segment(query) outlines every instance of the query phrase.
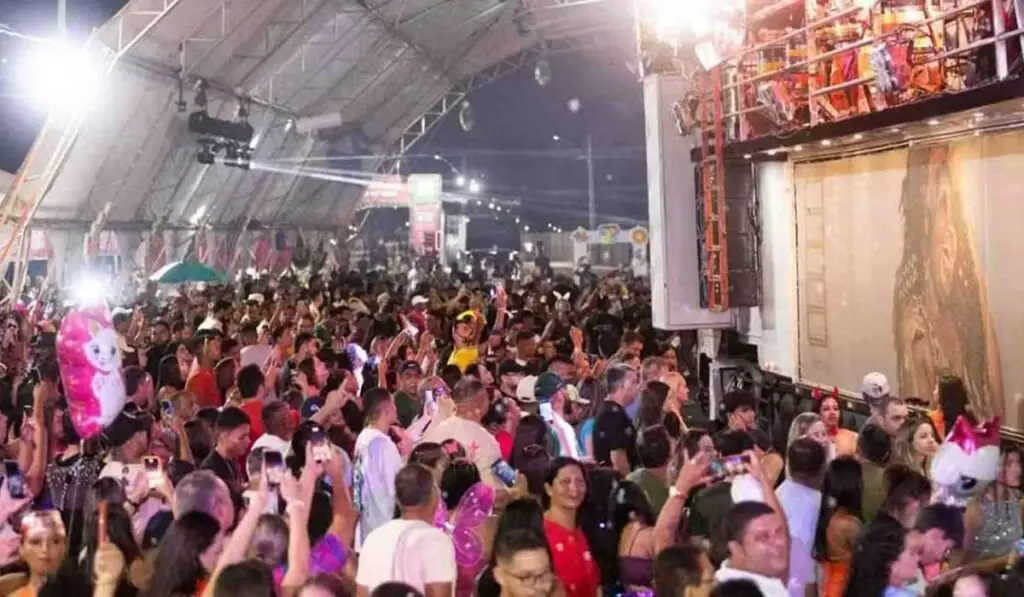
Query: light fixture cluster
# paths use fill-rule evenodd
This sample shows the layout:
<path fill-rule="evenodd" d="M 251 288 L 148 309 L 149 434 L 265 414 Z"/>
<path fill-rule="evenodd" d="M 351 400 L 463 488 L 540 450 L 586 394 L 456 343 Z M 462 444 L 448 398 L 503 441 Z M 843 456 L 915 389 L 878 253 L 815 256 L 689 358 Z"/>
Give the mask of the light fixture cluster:
<path fill-rule="evenodd" d="M 244 97 L 239 98 L 235 121 L 219 119 L 208 114 L 207 83 L 201 79 L 196 86 L 195 104 L 196 110 L 188 116 L 188 127 L 190 132 L 200 136 L 197 140 L 200 148 L 196 161 L 207 166 L 215 163 L 219 152 L 224 151 L 222 163 L 227 166 L 248 170 L 251 166 L 252 155 L 256 139 L 255 130 L 249 122 L 251 99 Z"/>

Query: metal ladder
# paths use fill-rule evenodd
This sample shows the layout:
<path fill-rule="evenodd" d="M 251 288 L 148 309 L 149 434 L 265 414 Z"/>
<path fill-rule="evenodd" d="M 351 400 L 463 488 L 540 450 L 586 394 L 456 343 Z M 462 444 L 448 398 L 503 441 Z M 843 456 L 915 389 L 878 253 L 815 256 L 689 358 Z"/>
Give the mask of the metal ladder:
<path fill-rule="evenodd" d="M 716 67 L 701 74 L 701 112 L 700 117 L 702 157 L 701 165 L 703 198 L 705 272 L 707 289 L 707 308 L 713 311 L 725 311 L 730 308 L 725 189 L 725 167 L 723 155 L 724 139 L 723 87 L 721 67 Z"/>

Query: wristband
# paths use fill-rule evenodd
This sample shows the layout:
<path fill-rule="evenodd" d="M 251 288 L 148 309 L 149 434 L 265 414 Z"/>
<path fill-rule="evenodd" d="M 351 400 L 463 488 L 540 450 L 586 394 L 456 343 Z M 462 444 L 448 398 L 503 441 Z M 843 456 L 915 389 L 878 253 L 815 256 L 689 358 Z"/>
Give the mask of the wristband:
<path fill-rule="evenodd" d="M 296 500 L 287 504 L 285 509 L 287 513 L 291 514 L 294 509 L 305 509 L 305 505 L 304 502 Z"/>

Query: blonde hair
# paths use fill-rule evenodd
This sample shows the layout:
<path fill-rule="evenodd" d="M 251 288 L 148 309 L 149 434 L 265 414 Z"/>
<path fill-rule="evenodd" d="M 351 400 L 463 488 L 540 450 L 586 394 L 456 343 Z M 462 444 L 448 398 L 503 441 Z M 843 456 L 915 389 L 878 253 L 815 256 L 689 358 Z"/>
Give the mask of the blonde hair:
<path fill-rule="evenodd" d="M 805 436 L 810 428 L 816 423 L 822 421 L 821 417 L 817 414 L 812 412 L 806 412 L 798 415 L 794 418 L 790 426 L 787 438 L 787 449 L 796 440 Z"/>
<path fill-rule="evenodd" d="M 923 425 L 928 425 L 932 430 L 933 435 L 938 443 L 938 435 L 934 425 L 930 419 L 926 417 L 914 416 L 907 420 L 898 430 L 894 439 L 891 463 L 901 463 L 922 474 L 928 475 L 928 464 L 926 456 L 916 453 L 913 446 L 914 438 L 918 429 Z"/>

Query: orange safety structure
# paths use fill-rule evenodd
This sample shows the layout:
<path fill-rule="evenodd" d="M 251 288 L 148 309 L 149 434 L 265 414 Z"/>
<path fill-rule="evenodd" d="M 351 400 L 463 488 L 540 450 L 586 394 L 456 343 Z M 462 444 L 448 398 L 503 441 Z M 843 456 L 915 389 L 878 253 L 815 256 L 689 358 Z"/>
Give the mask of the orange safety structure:
<path fill-rule="evenodd" d="M 727 241 L 727 227 L 725 195 L 725 166 L 723 152 L 725 141 L 723 111 L 723 86 L 721 69 L 717 67 L 701 75 L 700 129 L 702 154 L 701 169 L 703 198 L 705 275 L 707 308 L 713 311 L 724 311 L 729 309 L 729 275 Z"/>

